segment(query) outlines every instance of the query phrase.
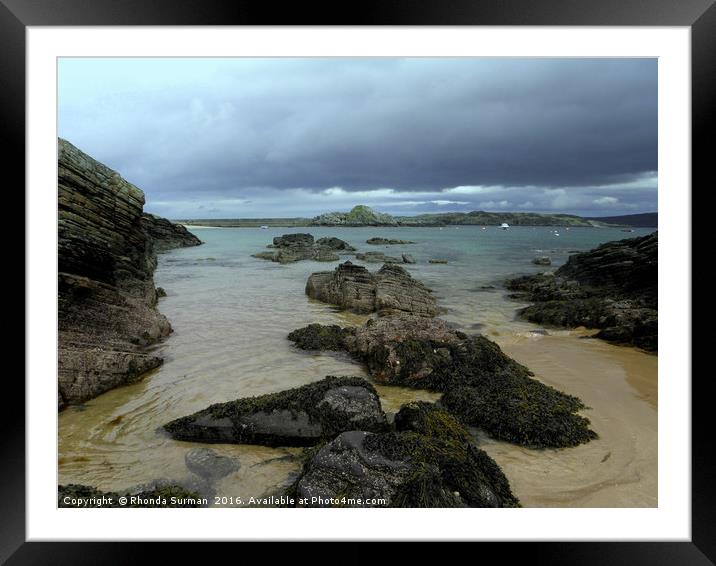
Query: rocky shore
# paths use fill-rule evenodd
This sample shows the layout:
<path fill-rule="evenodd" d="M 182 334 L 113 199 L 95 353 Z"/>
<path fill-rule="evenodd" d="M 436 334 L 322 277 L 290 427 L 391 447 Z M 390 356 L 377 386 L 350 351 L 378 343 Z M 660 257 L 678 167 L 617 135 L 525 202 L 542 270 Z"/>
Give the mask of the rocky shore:
<path fill-rule="evenodd" d="M 321 381 L 278 393 L 213 405 L 192 415 L 171 422 L 163 427 L 176 439 L 197 442 L 245 443 L 272 446 L 314 446 L 305 452 L 303 469 L 284 494 L 297 507 L 511 507 L 519 505 L 506 478 L 497 464 L 481 449 L 464 425 L 437 405 L 421 402 L 404 405 L 390 423 L 371 384 L 359 377 L 329 377 Z"/>
<path fill-rule="evenodd" d="M 202 243 L 182 227 L 143 212 L 144 198 L 142 191 L 122 178 L 119 174 L 93 159 L 65 140 L 58 139 L 58 378 L 59 408 L 83 402 L 113 388 L 129 382 L 161 364 L 161 357 L 147 352 L 146 348 L 171 333 L 170 322 L 156 309 L 157 295 L 153 279 L 158 252 L 179 246 L 197 245 Z"/>
<path fill-rule="evenodd" d="M 530 371 L 504 354 L 498 345 L 481 335 L 470 336 L 450 328 L 444 320 L 404 314 L 371 319 L 358 328 L 313 324 L 290 333 L 288 337 L 299 349 L 342 351 L 363 363 L 377 383 L 423 389 L 444 393 L 440 404 L 467 425 L 482 428 L 495 438 L 534 448 L 574 446 L 597 437 L 589 427 L 589 420 L 576 413 L 586 407 L 579 399 L 559 391 L 533 378 Z"/>
<path fill-rule="evenodd" d="M 511 297 L 535 303 L 519 311 L 519 316 L 537 324 L 572 328 L 581 326 L 600 330 L 595 336 L 613 343 L 635 346 L 655 353 L 658 348 L 657 284 L 658 280 L 658 233 L 654 232 L 650 235 L 605 243 L 592 250 L 572 255 L 566 263 L 556 271 L 511 279 L 506 282 L 506 287 L 513 292 Z"/>

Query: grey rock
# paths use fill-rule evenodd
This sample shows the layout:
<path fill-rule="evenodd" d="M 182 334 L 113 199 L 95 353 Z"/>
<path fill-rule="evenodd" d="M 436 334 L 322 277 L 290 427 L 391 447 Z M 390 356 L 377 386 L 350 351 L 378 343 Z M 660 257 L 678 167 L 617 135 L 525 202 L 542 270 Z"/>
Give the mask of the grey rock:
<path fill-rule="evenodd" d="M 209 448 L 196 448 L 188 451 L 185 455 L 185 462 L 188 469 L 196 475 L 211 481 L 219 479 L 239 470 L 240 464 L 238 459 L 221 455 Z"/>
<path fill-rule="evenodd" d="M 376 273 L 369 272 L 366 268 L 347 261 L 331 272 L 318 272 L 311 275 L 306 283 L 306 294 L 314 299 L 339 306 L 344 309 L 359 313 L 379 312 L 385 314 L 392 312 L 407 312 L 423 316 L 435 316 L 438 312 L 436 301 L 430 290 L 420 282 L 412 278 L 408 272 L 400 266 L 386 264 Z"/>
<path fill-rule="evenodd" d="M 166 424 L 164 428 L 176 439 L 206 442 L 218 442 L 275 446 L 311 446 L 323 440 L 332 438 L 344 430 L 360 429 L 372 431 L 383 431 L 388 425 L 376 391 L 368 382 L 358 377 L 328 377 L 321 381 L 277 393 L 212 405 L 206 409 Z"/>

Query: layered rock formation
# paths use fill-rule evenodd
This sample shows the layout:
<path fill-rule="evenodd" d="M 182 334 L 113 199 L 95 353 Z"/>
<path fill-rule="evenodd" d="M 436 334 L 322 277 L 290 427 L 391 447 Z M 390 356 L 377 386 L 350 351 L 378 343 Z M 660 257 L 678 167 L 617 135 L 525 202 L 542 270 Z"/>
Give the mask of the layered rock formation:
<path fill-rule="evenodd" d="M 146 347 L 171 333 L 170 323 L 156 310 L 157 295 L 153 280 L 153 273 L 157 263 L 156 248 L 165 249 L 176 243 L 182 230 L 171 228 L 168 221 L 143 215 L 144 196 L 141 190 L 125 180 L 117 173 L 88 156 L 68 142 L 60 138 L 58 150 L 58 367 L 59 407 L 82 402 L 130 381 L 162 363 L 161 358 L 146 351 Z M 193 237 L 182 235 L 180 245 L 201 243 Z M 171 245 L 163 245 L 164 233 L 172 233 Z"/>
<path fill-rule="evenodd" d="M 176 439 L 204 442 L 214 442 L 276 446 L 310 446 L 348 430 L 385 431 L 388 425 L 374 387 L 360 377 L 328 377 L 321 381 L 277 393 L 212 405 L 206 409 L 166 424 L 164 428 Z"/>
<path fill-rule="evenodd" d="M 442 404 L 465 423 L 482 428 L 496 438 L 531 447 L 555 447 L 572 446 L 594 439 L 597 435 L 588 428 L 589 420 L 575 413 L 585 407 L 579 399 L 550 387 L 535 379 L 529 370 L 503 353 L 498 345 L 483 336 L 470 336 L 450 328 L 444 320 L 407 315 L 395 315 L 369 320 L 361 327 L 351 328 L 313 324 L 291 332 L 288 337 L 301 349 L 346 351 L 354 358 L 364 363 L 373 378 L 380 383 L 443 392 Z"/>
<path fill-rule="evenodd" d="M 321 448 L 307 461 L 299 478 L 289 492 L 299 506 L 319 507 L 513 507 L 518 505 L 517 498 L 512 494 L 509 483 L 499 467 L 487 454 L 476 446 L 467 430 L 446 412 L 429 403 L 412 403 L 402 407 L 395 419 L 395 431 L 377 434 L 359 430 L 345 432 Z"/>
<path fill-rule="evenodd" d="M 649 351 L 656 351 L 658 346 L 657 286 L 658 282 L 658 233 L 650 235 L 605 243 L 590 251 L 572 255 L 567 262 L 555 272 L 511 279 L 506 284 L 507 288 L 515 292 L 512 297 L 536 302 L 520 312 L 520 316 L 537 324 L 570 327 L 582 326 L 601 330 L 595 336 L 616 343 L 636 346 Z"/>
<path fill-rule="evenodd" d="M 413 279 L 405 269 L 396 265 L 385 265 L 376 273 L 369 272 L 365 267 L 356 265 L 347 260 L 333 271 L 312 273 L 306 284 L 306 294 L 311 298 L 339 306 L 344 309 L 359 313 L 378 312 L 382 314 L 389 314 L 393 312 L 406 312 L 422 316 L 435 316 L 438 312 L 436 301 L 428 288 L 419 281 Z"/>
<path fill-rule="evenodd" d="M 267 252 L 260 252 L 251 256 L 260 259 L 264 259 L 280 263 L 291 263 L 303 260 L 326 261 L 338 261 L 340 258 L 337 252 L 345 253 L 356 250 L 346 242 L 334 237 L 325 237 L 315 241 L 311 234 L 303 233 L 295 233 L 273 238 L 273 244 L 268 245 L 275 250 Z"/>

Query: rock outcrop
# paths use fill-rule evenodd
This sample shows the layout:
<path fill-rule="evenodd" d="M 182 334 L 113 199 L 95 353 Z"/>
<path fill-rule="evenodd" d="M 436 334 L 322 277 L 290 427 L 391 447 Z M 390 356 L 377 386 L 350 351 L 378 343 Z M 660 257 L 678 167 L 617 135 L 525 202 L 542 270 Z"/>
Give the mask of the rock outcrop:
<path fill-rule="evenodd" d="M 657 286 L 658 282 L 658 236 L 656 232 L 650 235 L 605 243 L 590 251 L 573 254 L 564 265 L 552 273 L 520 277 L 507 281 L 506 287 L 513 291 L 512 297 L 535 302 L 534 304 L 519 311 L 521 317 L 541 325 L 572 327 L 582 326 L 599 330 L 596 336 L 615 343 L 636 346 L 648 351 L 656 351 L 658 346 Z"/>
<path fill-rule="evenodd" d="M 346 431 L 318 450 L 308 459 L 300 476 L 289 492 L 299 506 L 315 507 L 518 507 L 517 499 L 512 493 L 508 481 L 497 464 L 483 451 L 476 446 L 465 428 L 446 412 L 431 403 L 412 403 L 402 407 L 395 419 L 396 431 L 373 435 L 365 431 Z"/>
<path fill-rule="evenodd" d="M 323 440 L 330 439 L 347 430 L 385 431 L 388 425 L 377 394 L 373 386 L 360 377 L 331 377 L 317 382 L 277 393 L 212 405 L 206 409 L 166 424 L 163 428 L 176 439 L 203 442 L 213 442 L 275 446 L 312 446 Z"/>
<path fill-rule="evenodd" d="M 364 205 L 357 205 L 348 212 L 334 212 L 323 214 L 312 219 L 311 224 L 325 226 L 394 226 L 398 224 L 395 218 L 388 214 L 375 211 L 369 207 Z"/>
<path fill-rule="evenodd" d="M 531 447 L 554 447 L 573 446 L 594 439 L 597 435 L 588 428 L 589 420 L 575 413 L 585 408 L 581 400 L 550 387 L 535 379 L 529 370 L 503 353 L 498 345 L 481 335 L 470 336 L 452 329 L 443 320 L 409 315 L 396 315 L 369 320 L 358 328 L 325 327 L 315 324 L 291 332 L 288 338 L 300 348 L 344 351 L 365 364 L 372 377 L 379 383 L 444 392 L 441 403 L 466 424 L 482 428 L 496 438 Z"/>
<path fill-rule="evenodd" d="M 358 313 L 366 313 L 377 312 L 381 314 L 389 314 L 395 312 L 406 312 L 422 316 L 435 316 L 439 309 L 430 289 L 411 277 L 405 269 L 396 265 L 384 265 L 379 271 L 372 273 L 362 266 L 347 261 L 339 265 L 334 271 L 313 273 L 306 283 L 306 294 L 310 297 Z"/>
<path fill-rule="evenodd" d="M 303 260 L 326 261 L 338 261 L 340 258 L 337 252 L 346 253 L 356 250 L 346 242 L 334 237 L 325 237 L 315 241 L 311 234 L 303 233 L 295 234 L 288 234 L 274 238 L 273 243 L 267 246 L 275 250 L 267 252 L 260 252 L 251 256 L 260 259 L 264 259 L 280 263 L 291 263 Z"/>
<path fill-rule="evenodd" d="M 144 213 L 142 216 L 142 225 L 145 232 L 152 242 L 155 253 L 161 253 L 172 249 L 186 247 L 201 245 L 201 240 L 180 224 L 176 224 L 168 220 L 152 214 Z"/>
<path fill-rule="evenodd" d="M 83 402 L 113 388 L 127 383 L 161 364 L 161 357 L 146 352 L 145 348 L 171 333 L 170 323 L 156 310 L 157 294 L 153 280 L 157 248 L 166 249 L 177 242 L 175 234 L 166 246 L 163 241 L 163 233 L 179 234 L 181 230 L 170 229 L 168 221 L 143 216 L 144 195 L 141 190 L 122 178 L 119 174 L 93 159 L 65 140 L 59 139 L 58 158 L 58 367 L 59 407 Z M 184 236 L 181 241 L 196 245 L 195 238 Z"/>

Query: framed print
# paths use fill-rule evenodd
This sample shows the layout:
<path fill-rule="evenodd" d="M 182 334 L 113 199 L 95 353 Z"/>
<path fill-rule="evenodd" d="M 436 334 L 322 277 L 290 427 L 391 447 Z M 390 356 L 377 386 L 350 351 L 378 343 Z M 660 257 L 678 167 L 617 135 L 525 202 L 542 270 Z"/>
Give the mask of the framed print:
<path fill-rule="evenodd" d="M 497 542 L 507 553 L 563 563 L 631 562 L 708 564 L 714 559 L 713 458 L 708 439 L 709 380 L 692 371 L 692 310 L 693 186 L 712 179 L 706 135 L 713 118 L 716 9 L 711 2 L 654 2 L 648 11 L 639 3 L 540 2 L 424 4 L 368 3 L 350 21 L 322 8 L 275 11 L 246 2 L 229 9 L 190 2 L 143 4 L 2 1 L 5 155 L 26 189 L 26 374 L 24 414 L 8 416 L 2 554 L 11 563 L 123 562 L 140 555 L 143 541 L 225 541 L 348 542 L 354 560 L 371 559 L 381 541 Z"/>

